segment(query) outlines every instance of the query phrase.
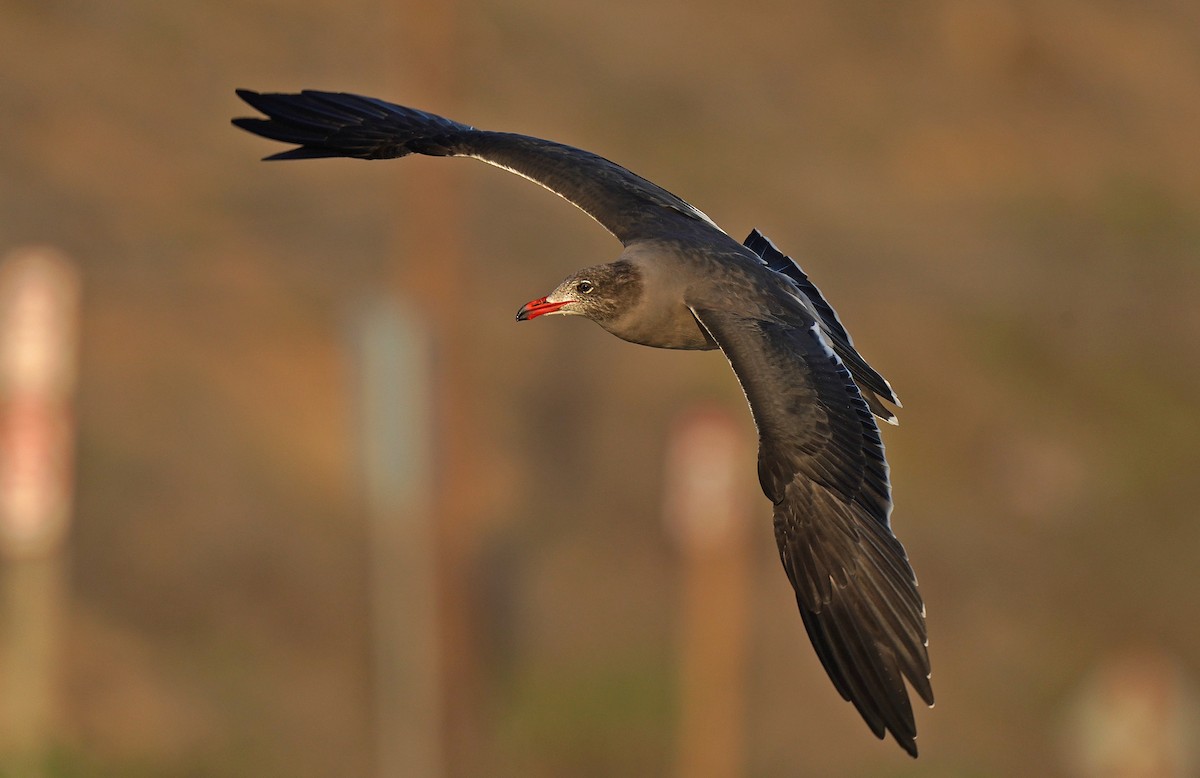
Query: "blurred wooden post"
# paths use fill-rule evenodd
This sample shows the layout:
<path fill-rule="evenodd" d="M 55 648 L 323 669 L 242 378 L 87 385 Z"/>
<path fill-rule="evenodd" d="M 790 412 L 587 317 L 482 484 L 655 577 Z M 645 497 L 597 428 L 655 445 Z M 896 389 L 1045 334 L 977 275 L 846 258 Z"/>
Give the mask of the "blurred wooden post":
<path fill-rule="evenodd" d="M 1068 719 L 1064 742 L 1069 774 L 1081 778 L 1189 778 L 1200 774 L 1200 707 L 1193 684 L 1180 663 L 1158 647 L 1146 647 L 1107 656 L 1079 691 Z"/>
<path fill-rule="evenodd" d="M 438 397 L 433 412 L 437 440 L 433 505 L 442 686 L 444 766 L 449 776 L 481 775 L 481 673 L 474 605 L 470 587 L 478 553 L 479 515 L 488 508 L 487 496 L 472 488 L 484 466 L 474 439 L 479 433 L 476 392 L 471 386 L 471 314 L 465 240 L 470 224 L 466 199 L 462 195 L 460 166 L 446 160 L 413 159 L 397 178 L 401 199 L 395 238 L 397 292 L 419 305 L 419 314 L 430 329 L 435 356 L 432 380 Z M 454 0 L 405 0 L 392 5 L 389 26 L 395 40 L 393 68 L 401 77 L 400 101 L 455 117 L 462 52 L 458 6 Z"/>
<path fill-rule="evenodd" d="M 673 432 L 667 460 L 667 526 L 680 547 L 683 597 L 680 656 L 680 720 L 676 773 L 682 778 L 730 778 L 744 774 L 745 670 L 748 626 L 748 546 L 746 501 L 737 472 L 746 466 L 746 450 L 737 427 L 725 413 L 715 408 L 703 408 L 684 415 Z"/>
<path fill-rule="evenodd" d="M 0 616 L 0 751 L 8 768 L 3 774 L 18 777 L 41 775 L 56 716 L 59 648 L 66 607 L 66 570 L 62 550 L 72 503 L 73 425 L 71 407 L 75 381 L 79 291 L 78 271 L 68 260 L 50 248 L 28 248 L 12 252 L 0 266 L 0 549 L 3 594 Z"/>
<path fill-rule="evenodd" d="M 353 325 L 357 356 L 360 433 L 368 515 L 376 775 L 380 778 L 441 778 L 444 774 L 442 752 L 441 664 L 438 647 L 435 556 L 431 510 L 433 449 L 431 372 L 428 333 L 407 308 L 381 297 L 363 307 Z"/>

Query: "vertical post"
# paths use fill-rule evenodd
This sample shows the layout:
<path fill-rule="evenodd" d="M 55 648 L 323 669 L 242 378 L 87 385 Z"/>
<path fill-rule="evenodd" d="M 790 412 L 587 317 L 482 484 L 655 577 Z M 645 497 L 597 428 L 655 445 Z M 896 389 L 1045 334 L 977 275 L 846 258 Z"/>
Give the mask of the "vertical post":
<path fill-rule="evenodd" d="M 420 314 L 432 331 L 437 357 L 432 378 L 439 398 L 434 411 L 437 446 L 433 506 L 442 686 L 444 768 L 453 776 L 479 774 L 481 671 L 470 587 L 471 570 L 478 553 L 478 516 L 486 505 L 486 497 L 472 487 L 483 468 L 473 441 L 480 428 L 470 388 L 470 306 L 461 304 L 470 281 L 464 268 L 467 253 L 464 238 L 469 221 L 458 166 L 441 160 L 427 165 L 414 164 L 406 170 L 400 185 L 400 214 L 396 221 L 396 254 L 405 260 L 397 264 L 396 283 L 400 292 L 421 305 Z M 406 75 L 405 101 L 437 111 L 452 112 L 459 89 L 461 35 L 456 0 L 405 0 L 392 6 L 396 58 L 393 69 Z"/>
<path fill-rule="evenodd" d="M 440 778 L 444 774 L 441 744 L 441 664 L 438 650 L 435 553 L 431 516 L 432 494 L 431 371 L 428 338 L 422 324 L 400 305 L 380 297 L 362 308 L 354 329 L 358 366 L 360 434 L 368 516 L 376 775 L 380 778 Z"/>
<path fill-rule="evenodd" d="M 1084 778 L 1184 778 L 1200 774 L 1200 708 L 1193 681 L 1175 658 L 1158 647 L 1145 646 L 1114 653 L 1105 657 L 1078 692 L 1071 715 L 1066 721 L 1063 744 L 1070 774 Z"/>
<path fill-rule="evenodd" d="M 676 771 L 681 778 L 732 778 L 744 773 L 745 663 L 748 625 L 747 598 L 748 545 L 745 492 L 736 474 L 746 463 L 745 448 L 737 427 L 726 413 L 715 408 L 701 408 L 683 415 L 673 432 L 668 454 L 666 522 L 680 549 L 683 599 L 680 645 L 680 717 Z"/>
<path fill-rule="evenodd" d="M 13 251 L 0 266 L 0 549 L 3 596 L 0 602 L 0 745 L 14 776 L 40 776 L 54 721 L 60 636 L 66 608 L 65 563 L 61 552 L 71 510 L 73 438 L 71 404 L 75 382 L 79 284 L 77 269 L 53 249 L 38 247 Z"/>

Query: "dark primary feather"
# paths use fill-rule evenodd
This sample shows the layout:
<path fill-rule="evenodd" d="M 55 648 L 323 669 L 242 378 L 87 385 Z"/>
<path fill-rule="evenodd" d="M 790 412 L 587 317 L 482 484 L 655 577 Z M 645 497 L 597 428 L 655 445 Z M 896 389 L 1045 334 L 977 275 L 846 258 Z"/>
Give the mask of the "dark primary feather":
<path fill-rule="evenodd" d="M 272 160 L 340 156 L 367 159 L 395 158 L 415 153 L 436 156 L 470 156 L 517 173 L 550 189 L 588 213 L 625 244 L 703 225 L 717 229 L 706 216 L 678 197 L 603 157 L 580 149 L 524 135 L 484 131 L 419 110 L 356 95 L 306 90 L 298 94 L 259 93 L 239 89 L 237 95 L 269 118 L 234 118 L 235 126 L 270 139 L 297 144 L 298 148 L 267 157 Z"/>
<path fill-rule="evenodd" d="M 888 471 L 878 429 L 849 372 L 838 356 L 829 354 L 814 320 L 783 321 L 715 310 L 692 309 L 726 354 L 746 393 L 760 435 L 759 474 L 764 492 L 774 501 L 774 524 L 781 560 L 793 587 L 804 624 L 822 663 L 838 691 L 853 704 L 878 737 L 889 731 L 899 744 L 915 757 L 915 725 L 904 678 L 929 705 L 933 703 L 923 606 L 905 551 L 888 526 L 891 504 Z"/>

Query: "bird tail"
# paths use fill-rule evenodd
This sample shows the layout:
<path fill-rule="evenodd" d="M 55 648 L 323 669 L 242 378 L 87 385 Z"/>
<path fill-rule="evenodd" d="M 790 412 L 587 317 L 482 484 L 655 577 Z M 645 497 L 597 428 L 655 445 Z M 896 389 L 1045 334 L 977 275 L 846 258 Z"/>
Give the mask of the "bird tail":
<path fill-rule="evenodd" d="M 268 156 L 267 160 L 343 157 L 366 159 L 397 158 L 413 153 L 437 156 L 453 155 L 459 140 L 473 128 L 434 114 L 358 95 L 307 90 L 297 93 L 260 93 L 239 88 L 237 95 L 251 106 L 265 114 L 268 118 L 248 117 L 232 119 L 232 124 L 257 135 L 282 142 L 298 144 L 296 148 Z"/>

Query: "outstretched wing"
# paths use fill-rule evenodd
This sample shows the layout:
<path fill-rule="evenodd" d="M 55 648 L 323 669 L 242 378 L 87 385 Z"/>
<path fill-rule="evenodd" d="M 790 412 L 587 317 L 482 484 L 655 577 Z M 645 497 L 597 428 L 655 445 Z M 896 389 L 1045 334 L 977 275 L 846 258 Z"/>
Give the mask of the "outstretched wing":
<path fill-rule="evenodd" d="M 757 255 L 767 267 L 787 277 L 812 304 L 821 321 L 824 332 L 829 338 L 831 346 L 846 365 L 873 413 L 888 423 L 897 424 L 896 416 L 881 403 L 883 399 L 901 408 L 901 404 L 887 380 L 867 363 L 854 347 L 852 338 L 846 330 L 832 307 L 796 261 L 779 250 L 770 239 L 754 228 L 743 244 Z"/>
<path fill-rule="evenodd" d="M 411 154 L 472 157 L 521 175 L 547 188 L 582 209 L 626 245 L 639 240 L 664 236 L 683 228 L 700 225 L 720 230 L 705 214 L 678 197 L 605 158 L 577 148 L 524 135 L 483 131 L 430 113 L 358 95 L 307 90 L 296 94 L 264 93 L 238 89 L 237 95 L 269 118 L 234 118 L 234 125 L 269 139 L 298 144 L 298 148 L 272 155 L 266 159 L 294 159 L 328 157 L 372 159 L 398 158 Z"/>
<path fill-rule="evenodd" d="M 843 698 L 851 701 L 878 738 L 889 732 L 906 751 L 916 756 L 915 725 L 905 678 L 928 705 L 933 703 L 923 605 L 905 551 L 890 529 L 891 498 L 888 471 L 879 430 L 849 371 L 829 343 L 817 319 L 791 321 L 694 308 L 693 313 L 724 351 L 743 387 L 760 435 L 759 476 L 764 491 L 774 503 L 774 526 L 782 563 L 792 584 L 805 627 L 824 668 Z"/>

